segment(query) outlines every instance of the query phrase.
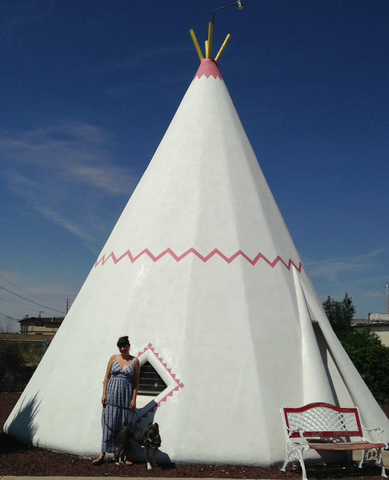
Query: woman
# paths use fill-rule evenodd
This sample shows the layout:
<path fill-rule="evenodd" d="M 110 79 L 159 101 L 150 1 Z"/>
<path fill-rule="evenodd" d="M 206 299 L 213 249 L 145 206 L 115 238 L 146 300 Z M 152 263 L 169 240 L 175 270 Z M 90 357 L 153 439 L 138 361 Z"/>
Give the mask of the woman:
<path fill-rule="evenodd" d="M 139 360 L 130 354 L 130 345 L 128 335 L 120 338 L 117 343 L 120 353 L 119 355 L 114 355 L 110 358 L 103 384 L 103 389 L 102 402 L 103 406 L 102 423 L 103 432 L 102 441 L 102 451 L 99 457 L 93 461 L 93 464 L 99 464 L 104 461 L 105 453 L 114 453 L 116 449 L 116 440 L 118 431 L 125 425 L 131 424 L 134 411 L 136 407 L 136 400 L 139 382 L 140 367 Z M 131 465 L 131 462 L 126 462 Z"/>

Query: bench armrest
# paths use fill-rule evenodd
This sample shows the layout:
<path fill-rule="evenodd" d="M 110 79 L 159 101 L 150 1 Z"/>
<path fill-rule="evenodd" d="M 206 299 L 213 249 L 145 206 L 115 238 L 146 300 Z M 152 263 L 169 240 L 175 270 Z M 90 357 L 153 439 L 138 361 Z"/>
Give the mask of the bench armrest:
<path fill-rule="evenodd" d="M 291 430 L 288 430 L 288 435 L 290 439 L 292 435 L 296 433 L 299 433 L 300 437 L 304 439 L 304 432 L 305 430 L 301 428 L 297 429 Z"/>
<path fill-rule="evenodd" d="M 363 439 L 370 443 L 384 443 L 382 440 L 382 434 L 384 430 L 381 427 L 370 429 L 365 428 L 362 424 L 363 437 L 364 435 Z"/>
<path fill-rule="evenodd" d="M 297 429 L 291 430 L 288 429 L 287 443 L 291 444 L 291 445 L 303 447 L 304 449 L 309 450 L 309 445 L 304 435 L 305 430 L 301 428 Z M 296 442 L 297 438 L 292 438 L 292 435 L 296 433 L 299 433 L 299 440 L 302 440 L 302 442 Z"/>

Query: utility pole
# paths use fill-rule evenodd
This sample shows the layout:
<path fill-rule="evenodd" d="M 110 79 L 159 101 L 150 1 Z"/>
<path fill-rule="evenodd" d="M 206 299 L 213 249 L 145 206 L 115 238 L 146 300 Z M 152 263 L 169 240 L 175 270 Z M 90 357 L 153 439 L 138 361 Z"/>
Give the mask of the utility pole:
<path fill-rule="evenodd" d="M 386 313 L 389 314 L 389 285 L 387 282 L 386 287 Z"/>

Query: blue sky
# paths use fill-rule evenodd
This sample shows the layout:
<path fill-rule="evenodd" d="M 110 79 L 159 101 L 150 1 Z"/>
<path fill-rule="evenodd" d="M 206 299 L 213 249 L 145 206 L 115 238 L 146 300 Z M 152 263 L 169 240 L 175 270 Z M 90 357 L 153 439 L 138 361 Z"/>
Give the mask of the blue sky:
<path fill-rule="evenodd" d="M 0 4 L 0 160 L 1 164 L 0 319 L 12 329 L 23 316 L 58 316 L 65 311 L 67 299 L 72 303 L 137 183 L 153 155 L 200 63 L 188 31 L 193 27 L 202 46 L 214 10 L 229 3 L 212 0 L 180 1 L 134 0 L 3 0 Z M 233 37 L 218 65 L 272 191 L 320 299 L 342 299 L 347 291 L 357 307 L 356 318 L 366 318 L 369 312 L 386 312 L 385 284 L 389 281 L 388 223 L 389 169 L 389 1 L 383 0 L 244 0 L 244 9 L 228 8 L 215 14 L 214 47 L 215 51 L 229 32 Z"/>

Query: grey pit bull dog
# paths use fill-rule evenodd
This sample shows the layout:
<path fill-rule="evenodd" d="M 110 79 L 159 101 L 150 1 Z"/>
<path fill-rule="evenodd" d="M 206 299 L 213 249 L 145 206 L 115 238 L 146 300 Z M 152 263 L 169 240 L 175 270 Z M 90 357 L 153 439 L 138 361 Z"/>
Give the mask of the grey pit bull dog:
<path fill-rule="evenodd" d="M 129 458 L 129 454 L 131 443 L 137 443 L 144 447 L 147 466 L 148 470 L 155 466 L 156 466 L 155 459 L 157 451 L 161 444 L 161 438 L 159 432 L 159 427 L 157 423 L 150 423 L 147 428 L 142 428 L 134 426 L 126 426 L 121 429 L 118 434 L 118 445 L 115 456 L 115 462 L 123 461 Z"/>

